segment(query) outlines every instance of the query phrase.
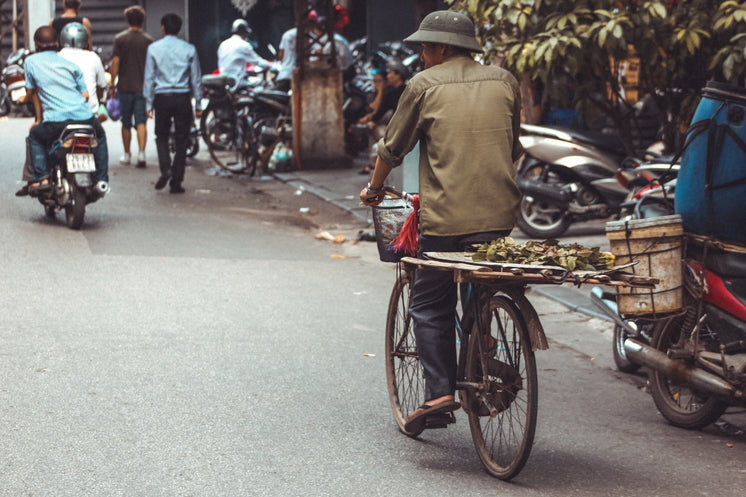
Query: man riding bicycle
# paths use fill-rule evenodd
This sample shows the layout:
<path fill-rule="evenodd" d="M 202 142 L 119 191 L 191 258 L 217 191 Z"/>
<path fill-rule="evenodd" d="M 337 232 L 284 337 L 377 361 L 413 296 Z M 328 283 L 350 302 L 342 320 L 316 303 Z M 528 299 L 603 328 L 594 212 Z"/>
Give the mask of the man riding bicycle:
<path fill-rule="evenodd" d="M 466 15 L 449 11 L 436 11 L 425 17 L 418 30 L 403 41 L 421 45 L 425 70 L 413 77 L 402 94 L 396 111 L 378 145 L 378 155 L 371 182 L 360 193 L 361 200 L 368 205 L 377 205 L 384 197 L 384 181 L 393 167 L 399 166 L 407 153 L 420 143 L 419 181 L 420 193 L 419 255 L 431 251 L 463 251 L 471 245 L 509 235 L 516 221 L 520 196 L 514 177 L 513 163 L 523 153 L 519 139 L 521 98 L 518 81 L 503 68 L 482 65 L 472 59 L 471 52 L 483 52 L 474 34 L 474 25 Z M 457 291 L 451 272 L 417 270 L 413 285 L 411 311 L 418 352 L 426 377 L 425 403 L 408 416 L 407 430 L 415 431 L 424 426 L 428 416 L 450 412 L 461 407 L 455 400 L 456 370 L 455 320 Z"/>

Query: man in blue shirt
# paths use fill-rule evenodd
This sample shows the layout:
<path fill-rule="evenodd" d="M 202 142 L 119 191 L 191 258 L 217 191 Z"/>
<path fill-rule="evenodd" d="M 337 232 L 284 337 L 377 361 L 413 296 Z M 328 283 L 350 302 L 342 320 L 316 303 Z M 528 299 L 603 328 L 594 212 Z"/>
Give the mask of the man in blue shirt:
<path fill-rule="evenodd" d="M 191 97 L 195 99 L 195 114 L 199 118 L 202 112 L 200 107 L 201 91 L 201 72 L 198 57 L 194 46 L 176 37 L 182 27 L 182 19 L 176 14 L 168 13 L 161 20 L 161 31 L 165 37 L 149 45 L 146 58 L 143 92 L 145 98 L 148 117 L 155 115 L 155 127 L 156 143 L 160 169 L 160 176 L 155 185 L 156 190 L 163 189 L 170 180 L 170 193 L 184 193 L 183 185 L 188 135 L 193 121 Z M 169 136 L 172 121 L 174 125 L 175 145 L 174 157 L 172 161 L 169 149 Z"/>
<path fill-rule="evenodd" d="M 100 122 L 93 115 L 87 103 L 88 93 L 83 74 L 79 66 L 61 57 L 57 52 L 58 44 L 56 31 L 50 26 L 41 26 L 35 33 L 34 38 L 36 53 L 27 58 L 24 64 L 27 91 L 34 103 L 36 119 L 30 130 L 28 140 L 30 157 L 33 168 L 33 183 L 28 186 L 30 191 L 49 188 L 47 156 L 49 147 L 58 137 L 68 123 L 87 124 L 94 128 L 99 145 L 93 151 L 96 170 L 93 178 L 95 182 L 108 181 L 108 153 L 105 134 Z"/>

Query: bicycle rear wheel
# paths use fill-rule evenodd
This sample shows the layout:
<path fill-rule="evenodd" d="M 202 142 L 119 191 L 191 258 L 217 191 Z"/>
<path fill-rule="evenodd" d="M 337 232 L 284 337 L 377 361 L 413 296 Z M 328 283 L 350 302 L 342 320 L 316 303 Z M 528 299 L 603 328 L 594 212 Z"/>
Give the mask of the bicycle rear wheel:
<path fill-rule="evenodd" d="M 535 358 L 527 328 L 520 312 L 511 299 L 503 296 L 492 296 L 485 306 L 471 334 L 467 354 L 466 377 L 467 382 L 484 384 L 483 370 L 487 371 L 488 385 L 478 392 L 467 393 L 469 423 L 476 450 L 487 472 L 501 480 L 509 480 L 520 472 L 528 459 L 533 443 L 537 418 L 538 388 Z M 481 339 L 481 358 L 479 344 L 478 335 Z M 495 408 L 490 416 L 490 405 Z"/>
<path fill-rule="evenodd" d="M 203 137 L 210 155 L 214 162 L 220 167 L 228 171 L 236 173 L 248 173 L 253 175 L 256 167 L 256 145 L 252 130 L 247 119 L 240 116 L 234 120 L 222 119 L 218 118 L 213 111 L 208 110 L 209 114 L 203 114 Z"/>
<path fill-rule="evenodd" d="M 422 430 L 416 432 L 406 431 L 404 427 L 409 415 L 425 402 L 425 387 L 423 371 L 418 355 L 409 308 L 411 301 L 411 282 L 408 273 L 402 273 L 395 284 L 390 297 L 386 326 L 385 342 L 385 354 L 387 383 L 390 401 L 395 420 L 401 432 L 408 436 L 416 437 Z"/>

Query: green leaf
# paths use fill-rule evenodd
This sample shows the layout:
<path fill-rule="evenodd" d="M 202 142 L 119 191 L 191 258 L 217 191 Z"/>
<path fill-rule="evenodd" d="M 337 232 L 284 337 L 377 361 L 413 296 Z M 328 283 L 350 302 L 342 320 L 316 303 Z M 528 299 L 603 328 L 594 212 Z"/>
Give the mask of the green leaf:
<path fill-rule="evenodd" d="M 598 46 L 602 49 L 605 45 L 606 38 L 608 32 L 606 28 L 605 27 L 601 29 L 599 33 Z"/>
<path fill-rule="evenodd" d="M 661 3 L 653 3 L 652 6 L 651 12 L 655 14 L 658 18 L 665 19 L 667 16 L 667 11 L 665 6 Z"/>

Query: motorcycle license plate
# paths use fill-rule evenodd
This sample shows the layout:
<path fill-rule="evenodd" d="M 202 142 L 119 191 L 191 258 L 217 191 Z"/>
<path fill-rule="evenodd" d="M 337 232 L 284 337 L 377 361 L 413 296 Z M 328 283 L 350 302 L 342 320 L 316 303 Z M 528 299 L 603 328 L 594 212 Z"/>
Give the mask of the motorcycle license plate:
<path fill-rule="evenodd" d="M 18 100 L 26 95 L 26 89 L 24 88 L 17 88 L 19 89 L 12 90 L 11 93 L 11 100 L 15 102 L 20 101 Z"/>
<path fill-rule="evenodd" d="M 93 154 L 87 153 L 78 153 L 74 154 L 70 154 L 66 155 L 67 172 L 71 173 L 94 172 L 95 170 L 95 164 Z"/>

